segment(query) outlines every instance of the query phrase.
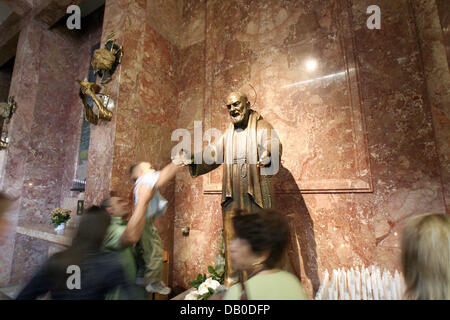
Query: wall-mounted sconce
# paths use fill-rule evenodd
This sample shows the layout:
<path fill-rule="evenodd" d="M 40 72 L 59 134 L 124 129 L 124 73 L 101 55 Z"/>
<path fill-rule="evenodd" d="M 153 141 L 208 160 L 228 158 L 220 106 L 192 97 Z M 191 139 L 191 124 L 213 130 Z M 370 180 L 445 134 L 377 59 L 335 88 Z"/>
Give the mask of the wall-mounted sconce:
<path fill-rule="evenodd" d="M 8 125 L 14 113 L 16 112 L 17 108 L 16 101 L 15 103 L 14 97 L 9 97 L 7 103 L 4 102 L 0 103 L 0 130 L 1 134 L 0 141 L 0 150 L 8 148 L 7 147 L 9 142 L 8 131 Z"/>
<path fill-rule="evenodd" d="M 190 229 L 189 227 L 182 227 L 181 230 L 184 237 L 185 235 L 185 237 L 189 235 Z"/>
<path fill-rule="evenodd" d="M 84 200 L 78 200 L 77 203 L 77 215 L 82 215 L 82 214 L 84 210 Z"/>
<path fill-rule="evenodd" d="M 123 54 L 123 47 L 115 44 L 114 33 L 113 31 L 108 37 L 108 39 L 103 48 L 95 50 L 94 54 L 92 58 L 91 64 L 94 69 L 95 74 L 98 74 L 102 79 L 100 84 L 105 84 L 111 80 L 111 78 L 117 67 L 121 62 Z"/>
<path fill-rule="evenodd" d="M 102 88 L 101 86 L 91 82 L 86 81 L 82 81 L 77 79 L 76 81 L 80 83 L 80 90 L 79 95 L 82 100 L 84 106 L 85 114 L 85 119 L 89 122 L 93 124 L 97 125 L 99 119 L 110 121 L 113 114 L 114 104 L 108 93 L 101 92 Z M 89 102 L 88 97 L 93 102 L 92 107 Z"/>

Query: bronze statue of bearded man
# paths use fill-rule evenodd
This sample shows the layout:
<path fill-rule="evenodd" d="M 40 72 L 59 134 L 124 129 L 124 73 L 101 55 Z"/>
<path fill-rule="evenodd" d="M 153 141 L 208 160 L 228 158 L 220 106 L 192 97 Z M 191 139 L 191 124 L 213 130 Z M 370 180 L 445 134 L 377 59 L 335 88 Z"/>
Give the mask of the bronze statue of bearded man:
<path fill-rule="evenodd" d="M 278 170 L 282 151 L 282 147 L 277 135 L 272 126 L 257 112 L 250 108 L 250 103 L 246 95 L 240 92 L 233 92 L 226 98 L 226 104 L 230 117 L 231 122 L 226 131 L 215 145 L 216 155 L 216 161 L 211 164 L 190 164 L 190 173 L 193 178 L 207 173 L 217 168 L 223 163 L 222 194 L 221 207 L 222 205 L 226 269 L 225 276 L 225 284 L 230 285 L 237 281 L 238 275 L 233 267 L 229 251 L 231 239 L 235 236 L 232 224 L 232 219 L 235 214 L 235 209 L 243 209 L 249 212 L 254 212 L 266 208 L 271 208 L 274 204 L 271 178 Z"/>

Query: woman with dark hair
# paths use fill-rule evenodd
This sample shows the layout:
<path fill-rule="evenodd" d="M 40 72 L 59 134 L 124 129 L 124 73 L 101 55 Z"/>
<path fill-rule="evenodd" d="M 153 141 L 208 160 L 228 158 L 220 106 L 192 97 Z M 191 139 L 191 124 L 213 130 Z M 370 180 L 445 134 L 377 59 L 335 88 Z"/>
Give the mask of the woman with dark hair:
<path fill-rule="evenodd" d="M 101 252 L 102 243 L 110 223 L 110 215 L 103 209 L 93 206 L 84 213 L 81 219 L 77 234 L 69 248 L 52 256 L 37 273 L 20 293 L 16 299 L 21 300 L 35 299 L 49 292 L 53 300 L 102 300 L 108 292 L 118 287 L 123 287 L 128 294 L 130 299 L 134 298 L 134 294 L 130 289 L 130 285 L 126 279 L 124 271 L 117 254 Z M 79 270 L 79 281 L 73 278 L 76 274 L 76 270 Z"/>
<path fill-rule="evenodd" d="M 230 244 L 230 256 L 234 266 L 240 271 L 247 273 L 248 280 L 231 286 L 224 296 L 225 300 L 247 299 L 252 300 L 303 300 L 308 298 L 299 280 L 291 273 L 281 270 L 282 259 L 289 242 L 289 226 L 284 215 L 274 210 L 266 209 L 256 213 L 245 214 L 241 211 L 232 219 L 236 236 Z"/>

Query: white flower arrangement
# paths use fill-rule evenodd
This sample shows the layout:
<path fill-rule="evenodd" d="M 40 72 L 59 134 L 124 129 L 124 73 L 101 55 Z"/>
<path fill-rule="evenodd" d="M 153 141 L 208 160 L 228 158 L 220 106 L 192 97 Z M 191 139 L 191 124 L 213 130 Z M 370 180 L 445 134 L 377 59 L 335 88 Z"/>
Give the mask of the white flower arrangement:
<path fill-rule="evenodd" d="M 200 296 L 208 295 L 209 293 L 213 294 L 214 291 L 221 286 L 220 282 L 216 280 L 213 280 L 212 277 L 208 278 L 204 281 L 204 282 L 199 285 L 198 289 L 193 291 L 186 295 L 185 300 L 198 300 Z"/>
<path fill-rule="evenodd" d="M 219 254 L 216 258 L 216 267 L 208 266 L 207 270 L 210 275 L 211 276 L 207 278 L 206 274 L 198 274 L 196 279 L 191 280 L 187 283 L 192 286 L 192 291 L 185 296 L 185 300 L 206 300 L 216 293 L 226 290 L 224 286 L 225 264 L 224 252 L 223 235 L 219 238 L 221 239 Z"/>

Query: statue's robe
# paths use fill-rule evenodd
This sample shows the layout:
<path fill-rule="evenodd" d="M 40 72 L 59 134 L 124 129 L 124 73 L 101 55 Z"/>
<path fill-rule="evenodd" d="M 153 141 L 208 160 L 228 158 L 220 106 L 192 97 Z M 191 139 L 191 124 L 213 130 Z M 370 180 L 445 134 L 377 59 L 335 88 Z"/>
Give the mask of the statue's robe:
<path fill-rule="evenodd" d="M 278 168 L 281 156 L 281 144 L 271 125 L 266 121 L 255 110 L 250 110 L 247 127 L 243 130 L 235 128 L 232 122 L 215 146 L 215 163 L 190 164 L 190 170 L 191 176 L 196 177 L 207 173 L 217 168 L 223 163 L 222 192 L 222 201 L 221 201 L 223 217 L 226 270 L 226 278 L 236 276 L 231 263 L 229 252 L 230 241 L 234 236 L 232 221 L 235 209 L 244 209 L 250 212 L 254 212 L 263 208 L 271 208 L 274 204 L 273 193 L 271 181 L 272 174 L 277 173 L 269 168 Z M 277 148 L 279 156 L 275 160 L 271 153 L 271 162 L 264 168 L 257 167 L 257 162 L 265 149 L 271 152 L 271 148 Z M 266 170 L 265 174 L 261 174 L 261 170 Z"/>

